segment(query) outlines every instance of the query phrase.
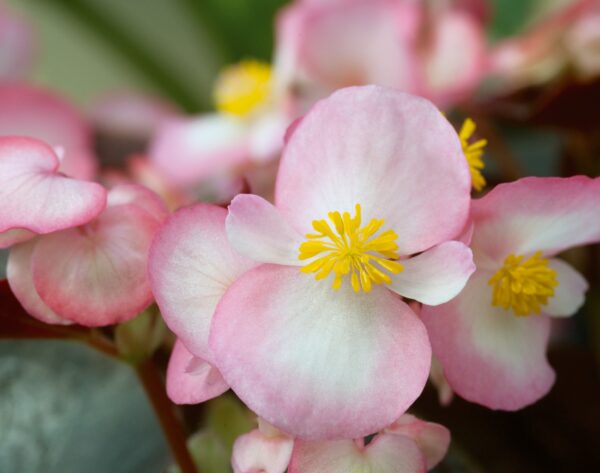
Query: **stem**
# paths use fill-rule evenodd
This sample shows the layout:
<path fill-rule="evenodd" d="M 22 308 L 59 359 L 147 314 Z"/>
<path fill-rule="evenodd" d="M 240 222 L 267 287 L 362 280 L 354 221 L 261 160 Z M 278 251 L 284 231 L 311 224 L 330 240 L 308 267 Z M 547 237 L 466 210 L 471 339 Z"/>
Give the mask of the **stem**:
<path fill-rule="evenodd" d="M 147 359 L 136 366 L 136 372 L 153 407 L 174 456 L 182 473 L 200 473 L 197 469 L 187 447 L 187 441 L 181 425 L 175 415 L 173 405 L 166 395 L 164 384 L 151 359 Z"/>

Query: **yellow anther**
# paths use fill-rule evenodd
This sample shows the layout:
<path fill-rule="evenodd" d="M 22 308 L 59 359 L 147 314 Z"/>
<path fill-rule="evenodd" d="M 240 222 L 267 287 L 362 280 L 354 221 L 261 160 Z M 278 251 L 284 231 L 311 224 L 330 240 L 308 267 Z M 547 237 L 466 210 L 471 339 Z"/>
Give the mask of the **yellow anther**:
<path fill-rule="evenodd" d="M 214 96 L 216 107 L 218 111 L 243 117 L 249 115 L 268 100 L 271 94 L 271 68 L 268 64 L 253 60 L 246 60 L 228 67 L 223 70 L 216 82 Z"/>
<path fill-rule="evenodd" d="M 301 269 L 306 273 L 316 273 L 315 278 L 321 280 L 329 276 L 332 271 L 335 275 L 332 285 L 333 289 L 340 289 L 344 275 L 350 275 L 350 283 L 355 292 L 369 292 L 374 284 L 391 284 L 391 279 L 388 273 L 397 274 L 403 270 L 403 266 L 396 260 L 400 257 L 397 253 L 398 247 L 396 243 L 397 235 L 393 230 L 387 230 L 375 236 L 384 223 L 384 220 L 373 219 L 361 229 L 361 206 L 357 203 L 355 216 L 351 217 L 348 212 L 329 212 L 328 216 L 333 226 L 325 220 L 314 220 L 311 224 L 317 233 L 305 235 L 309 239 L 299 246 L 299 260 L 313 259 Z"/>
<path fill-rule="evenodd" d="M 481 172 L 484 169 L 485 165 L 482 158 L 485 146 L 487 145 L 487 140 L 483 139 L 478 140 L 472 143 L 469 143 L 470 138 L 472 137 L 476 129 L 476 124 L 472 119 L 468 118 L 463 122 L 459 135 L 464 155 L 469 165 L 472 181 L 472 186 L 477 191 L 481 191 L 486 184 L 486 182 Z"/>
<path fill-rule="evenodd" d="M 548 304 L 548 299 L 554 295 L 554 288 L 559 284 L 556 278 L 556 272 L 548 266 L 549 260 L 542 258 L 541 252 L 537 252 L 526 260 L 524 256 L 509 255 L 505 260 L 503 265 L 492 277 L 488 283 L 493 286 L 492 305 L 510 309 L 518 316 L 526 316 L 534 313 L 539 314 L 542 306 Z"/>

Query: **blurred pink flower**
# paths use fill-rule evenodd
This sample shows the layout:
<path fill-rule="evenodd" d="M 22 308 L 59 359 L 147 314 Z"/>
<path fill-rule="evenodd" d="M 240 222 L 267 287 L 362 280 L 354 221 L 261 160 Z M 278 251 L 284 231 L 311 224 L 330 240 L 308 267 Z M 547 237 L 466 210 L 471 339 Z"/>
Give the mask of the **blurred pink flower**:
<path fill-rule="evenodd" d="M 46 142 L 53 147 L 60 148 L 64 151 L 59 170 L 70 177 L 87 180 L 95 177 L 97 164 L 93 149 L 93 140 L 91 128 L 83 116 L 70 104 L 53 93 L 22 83 L 0 83 L 0 136 L 18 135 L 36 138 Z"/>
<path fill-rule="evenodd" d="M 535 402 L 546 394 L 554 383 L 555 375 L 546 358 L 551 318 L 573 315 L 583 303 L 588 285 L 584 278 L 568 264 L 554 256 L 568 248 L 600 241 L 600 220 L 597 215 L 600 204 L 600 178 L 595 179 L 579 176 L 571 178 L 526 178 L 512 183 L 499 185 L 484 197 L 473 201 L 472 212 L 474 231 L 471 244 L 477 269 L 462 292 L 454 300 L 436 307 L 423 306 L 421 316 L 428 330 L 435 356 L 439 359 L 451 388 L 461 397 L 494 409 L 516 410 Z"/>
<path fill-rule="evenodd" d="M 276 66 L 290 93 L 297 98 L 300 114 L 316 100 L 339 88 L 347 86 L 373 84 L 386 86 L 427 97 L 440 106 L 450 106 L 463 98 L 474 90 L 485 71 L 485 39 L 482 25 L 479 19 L 471 13 L 472 9 L 452 6 L 430 9 L 417 2 L 406 0 L 333 0 L 329 1 L 296 1 L 282 12 L 278 20 Z"/>
<path fill-rule="evenodd" d="M 226 231 L 224 210 L 202 205 L 177 212 L 160 231 L 151 250 L 150 273 L 154 293 L 167 323 L 193 354 L 215 365 L 239 397 L 260 416 L 286 432 L 306 438 L 358 437 L 380 429 L 402 414 L 421 392 L 429 373 L 430 349 L 425 331 L 418 317 L 395 293 L 430 304 L 441 304 L 458 294 L 473 270 L 471 251 L 462 243 L 449 241 L 462 230 L 469 211 L 470 175 L 457 135 L 439 111 L 425 100 L 376 86 L 344 89 L 316 105 L 293 130 L 287 142 L 277 180 L 276 207 L 256 196 L 242 194 L 231 202 Z M 347 254 L 326 242 L 351 241 Z M 340 235 L 336 237 L 325 219 L 328 215 Z M 333 282 L 320 282 L 334 272 Z"/>

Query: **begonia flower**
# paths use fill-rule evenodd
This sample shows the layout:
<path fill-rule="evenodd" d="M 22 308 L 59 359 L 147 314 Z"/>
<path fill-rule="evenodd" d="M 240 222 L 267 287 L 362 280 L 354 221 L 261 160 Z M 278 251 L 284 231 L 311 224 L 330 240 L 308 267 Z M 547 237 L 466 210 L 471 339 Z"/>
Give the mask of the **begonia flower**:
<path fill-rule="evenodd" d="M 432 11 L 418 2 L 390 0 L 339 0 L 327 2 L 313 2 L 297 1 L 283 11 L 278 19 L 277 38 L 277 62 L 280 66 L 282 79 L 304 111 L 315 101 L 337 89 L 353 85 L 377 84 L 424 96 L 445 107 L 454 104 L 477 86 L 486 68 L 484 34 L 480 21 L 465 8 L 439 8 Z"/>
<path fill-rule="evenodd" d="M 438 424 L 422 421 L 411 415 L 406 414 L 388 428 L 377 434 L 366 446 L 363 439 L 353 440 L 321 441 L 296 441 L 288 471 L 290 473 L 310 473 L 314 472 L 331 473 L 359 472 L 364 473 L 423 473 L 437 465 L 446 454 L 450 441 L 450 433 L 446 428 Z"/>
<path fill-rule="evenodd" d="M 465 226 L 469 207 L 470 173 L 458 137 L 444 117 L 429 101 L 384 88 L 369 86 L 344 89 L 319 103 L 296 125 L 287 142 L 278 175 L 275 207 L 257 196 L 241 195 L 232 200 L 227 221 L 226 239 L 223 210 L 201 205 L 177 212 L 157 236 L 151 252 L 150 271 L 154 293 L 166 321 L 190 352 L 214 365 L 239 397 L 257 414 L 285 432 L 305 438 L 358 437 L 372 433 L 396 420 L 421 393 L 429 372 L 431 352 L 422 322 L 397 294 L 429 304 L 440 304 L 457 295 L 474 269 L 470 250 L 462 243 L 452 240 Z"/>
<path fill-rule="evenodd" d="M 428 329 L 434 353 L 440 362 L 451 388 L 463 398 L 495 409 L 516 410 L 535 402 L 546 394 L 554 383 L 555 375 L 546 358 L 551 319 L 573 315 L 583 303 L 587 284 L 584 278 L 568 264 L 554 256 L 569 248 L 600 241 L 600 180 L 580 176 L 571 178 L 526 178 L 512 183 L 499 185 L 484 197 L 473 202 L 472 217 L 474 228 L 471 244 L 477 269 L 460 295 L 448 303 L 434 307 L 423 306 L 421 316 Z"/>
<path fill-rule="evenodd" d="M 84 224 L 95 218 L 106 206 L 106 191 L 96 183 L 81 181 L 64 176 L 59 171 L 61 162 L 55 151 L 46 144 L 36 139 L 22 137 L 0 136 L 0 223 L 0 249 L 32 238 L 38 234 L 45 234 Z"/>
<path fill-rule="evenodd" d="M 151 239 L 167 215 L 165 206 L 154 193 L 138 185 L 123 185 L 110 190 L 106 207 L 95 219 L 82 225 L 40 236 L 30 241 L 14 246 L 10 251 L 7 269 L 7 278 L 13 293 L 30 315 L 44 322 L 65 324 L 76 323 L 87 326 L 104 326 L 128 320 L 144 310 L 153 300 L 146 269 Z"/>
<path fill-rule="evenodd" d="M 0 2 L 0 80 L 12 80 L 25 78 L 30 69 L 34 51 L 34 33 L 32 28 L 27 20 L 10 9 L 2 2 Z"/>
<path fill-rule="evenodd" d="M 150 147 L 150 156 L 157 169 L 173 183 L 182 186 L 189 186 L 211 178 L 238 173 L 246 168 L 269 161 L 277 156 L 283 144 L 283 136 L 289 122 L 284 97 L 280 94 L 277 78 L 268 64 L 252 60 L 247 60 L 225 69 L 217 80 L 214 93 L 216 112 L 190 118 L 176 118 L 166 121 L 160 126 Z"/>
<path fill-rule="evenodd" d="M 85 119 L 73 106 L 53 93 L 30 85 L 19 83 L 5 83 L 0 85 L 0 136 L 8 136 L 13 135 L 26 136 L 39 139 L 54 147 L 58 147 L 64 149 L 64 155 L 61 160 L 59 170 L 70 177 L 86 180 L 93 179 L 96 173 L 97 163 L 93 152 L 92 131 Z"/>
<path fill-rule="evenodd" d="M 258 428 L 237 438 L 234 444 L 231 463 L 234 473 L 253 473 L 257 472 L 270 473 L 285 473 L 288 467 L 291 457 L 294 444 L 293 438 L 275 428 L 260 418 L 258 420 Z"/>

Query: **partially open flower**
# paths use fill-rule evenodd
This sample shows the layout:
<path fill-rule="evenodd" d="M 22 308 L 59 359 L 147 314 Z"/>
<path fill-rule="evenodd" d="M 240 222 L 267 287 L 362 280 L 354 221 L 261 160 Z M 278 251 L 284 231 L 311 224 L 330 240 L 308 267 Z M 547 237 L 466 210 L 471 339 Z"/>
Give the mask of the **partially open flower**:
<path fill-rule="evenodd" d="M 473 202 L 472 211 L 474 230 L 471 246 L 474 252 L 477 269 L 459 296 L 446 304 L 435 307 L 424 306 L 421 315 L 428 329 L 434 352 L 452 389 L 466 399 L 495 409 L 516 410 L 536 401 L 546 394 L 554 383 L 555 375 L 546 358 L 551 318 L 573 315 L 583 303 L 587 284 L 584 278 L 568 264 L 554 257 L 567 248 L 600 241 L 600 221 L 597 216 L 600 205 L 600 179 L 574 177 L 569 179 L 553 178 L 529 178 L 498 186 L 484 197 Z"/>

